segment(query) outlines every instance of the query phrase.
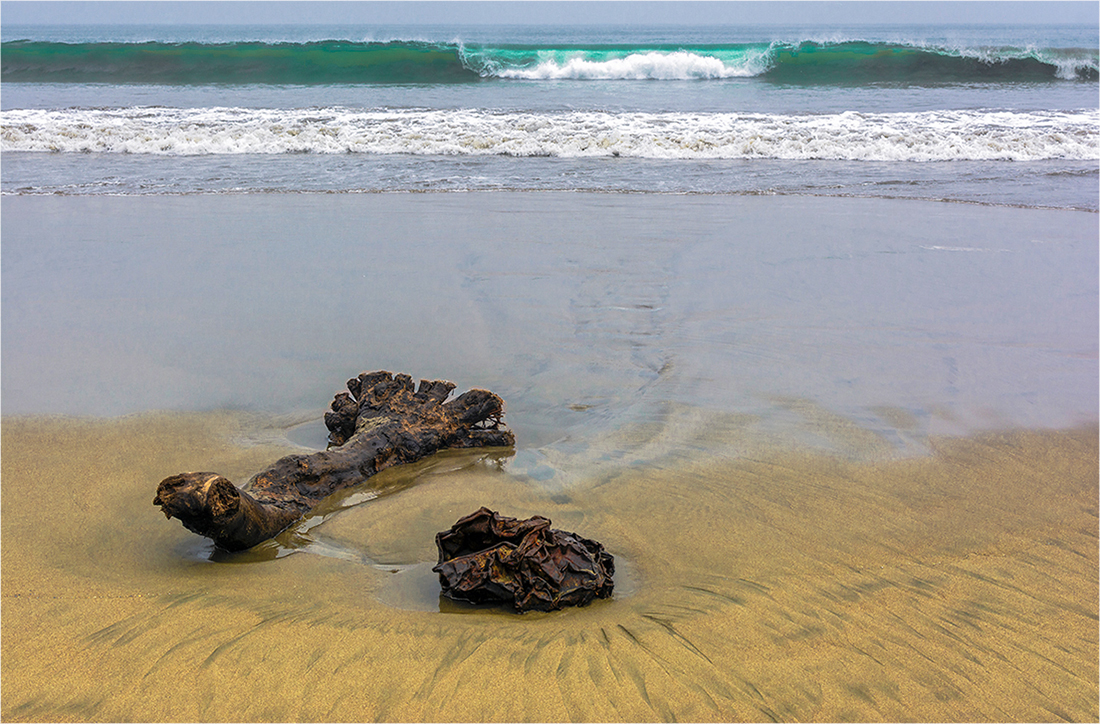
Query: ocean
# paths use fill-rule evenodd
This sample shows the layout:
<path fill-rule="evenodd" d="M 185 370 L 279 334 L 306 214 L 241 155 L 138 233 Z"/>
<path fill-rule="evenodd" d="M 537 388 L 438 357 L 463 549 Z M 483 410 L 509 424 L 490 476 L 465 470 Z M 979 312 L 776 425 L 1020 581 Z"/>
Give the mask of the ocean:
<path fill-rule="evenodd" d="M 9 721 L 240 720 L 259 721 L 1096 720 L 1098 711 L 1098 440 L 1100 271 L 1100 33 L 1086 26 L 649 27 L 645 26 L 7 26 L 0 29 L 0 229 L 2 233 L 2 718 Z M 282 455 L 325 448 L 324 410 L 349 377 L 377 368 L 492 390 L 504 398 L 515 449 L 452 452 L 386 470 L 255 550 L 229 555 L 162 517 L 150 502 L 160 479 L 185 470 L 214 470 L 241 484 Z M 616 596 L 580 609 L 534 615 L 457 605 L 439 596 L 433 536 L 482 504 L 517 518 L 536 514 L 601 543 L 616 557 Z"/>
<path fill-rule="evenodd" d="M 1097 210 L 1097 57 L 1095 28 L 1055 27 L 867 27 L 855 33 L 826 28 L 689 28 L 676 30 L 566 27 L 434 28 L 258 27 L 4 27 L 3 32 L 3 194 L 103 194 L 509 190 L 757 194 L 815 194 L 962 200 L 998 204 Z M 73 153 L 92 154 L 74 164 Z"/>

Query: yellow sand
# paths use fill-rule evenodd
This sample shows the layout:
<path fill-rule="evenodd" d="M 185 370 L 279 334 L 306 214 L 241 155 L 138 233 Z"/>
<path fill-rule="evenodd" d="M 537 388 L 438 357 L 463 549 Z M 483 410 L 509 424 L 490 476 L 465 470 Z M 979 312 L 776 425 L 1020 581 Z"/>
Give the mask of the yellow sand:
<path fill-rule="evenodd" d="M 671 446 L 644 465 L 590 466 L 583 478 L 559 489 L 526 483 L 479 454 L 445 455 L 414 467 L 387 471 L 375 481 L 393 493 L 342 511 L 306 533 L 329 553 L 210 562 L 202 542 L 150 504 L 159 479 L 184 470 L 213 470 L 240 482 L 287 450 L 272 444 L 234 445 L 248 421 L 234 415 L 140 415 L 119 420 L 5 419 L 2 428 L 2 640 L 0 716 L 5 720 L 542 721 L 573 720 L 1094 720 L 1098 719 L 1097 548 L 1097 428 L 921 440 L 929 455 L 868 461 L 743 443 L 736 424 L 714 427 L 729 443 L 712 439 L 699 449 Z M 621 563 L 617 596 L 582 609 L 520 616 L 439 603 L 430 569 L 435 556 L 432 535 L 484 503 L 512 516 L 548 515 L 555 525 L 602 541 Z"/>

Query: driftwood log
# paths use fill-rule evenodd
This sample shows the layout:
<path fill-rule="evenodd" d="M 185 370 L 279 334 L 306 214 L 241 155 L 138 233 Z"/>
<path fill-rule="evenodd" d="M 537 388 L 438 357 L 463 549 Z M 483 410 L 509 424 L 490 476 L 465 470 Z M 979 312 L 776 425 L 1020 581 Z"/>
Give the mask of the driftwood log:
<path fill-rule="evenodd" d="M 216 473 L 182 473 L 162 480 L 153 501 L 168 518 L 177 517 L 186 529 L 212 539 L 218 547 L 232 552 L 247 549 L 282 532 L 332 493 L 360 484 L 386 467 L 416 461 L 443 449 L 515 445 L 513 433 L 502 427 L 504 404 L 500 397 L 486 390 L 473 389 L 446 403 L 455 385 L 446 381 L 422 381 L 416 390 L 410 376 L 382 371 L 361 374 L 347 382 L 349 392 L 337 394 L 324 420 L 330 432 L 330 449 L 312 454 L 286 456 L 253 477 L 244 490 Z"/>

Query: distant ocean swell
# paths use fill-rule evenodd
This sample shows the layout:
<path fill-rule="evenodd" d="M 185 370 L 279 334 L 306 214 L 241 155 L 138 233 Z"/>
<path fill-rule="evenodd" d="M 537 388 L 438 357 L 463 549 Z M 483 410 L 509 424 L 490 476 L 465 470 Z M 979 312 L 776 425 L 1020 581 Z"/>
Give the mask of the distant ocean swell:
<path fill-rule="evenodd" d="M 616 156 L 661 159 L 735 159 L 750 158 L 890 161 L 1100 159 L 1100 111 L 1052 112 L 931 111 L 914 113 L 790 115 L 710 113 L 605 113 L 601 112 L 513 113 L 467 110 L 240 109 L 236 108 L 181 109 L 146 107 L 117 109 L 14 110 L 1 113 L 0 148 L 4 151 L 113 153 L 172 155 L 332 153 L 578 157 Z"/>
<path fill-rule="evenodd" d="M 1100 76 L 1100 63 L 1096 49 L 986 47 L 953 48 L 857 41 L 834 42 L 754 43 L 686 47 L 669 45 L 638 47 L 614 45 L 590 47 L 487 46 L 409 41 L 373 42 L 327 41 L 300 43 L 67 43 L 19 40 L 2 43 L 0 78 L 5 82 L 217 84 L 279 84 L 440 83 L 472 82 L 489 78 L 523 80 L 692 80 L 754 77 L 781 82 L 820 84 L 987 82 L 1027 82 L 1059 79 L 1096 81 Z"/>

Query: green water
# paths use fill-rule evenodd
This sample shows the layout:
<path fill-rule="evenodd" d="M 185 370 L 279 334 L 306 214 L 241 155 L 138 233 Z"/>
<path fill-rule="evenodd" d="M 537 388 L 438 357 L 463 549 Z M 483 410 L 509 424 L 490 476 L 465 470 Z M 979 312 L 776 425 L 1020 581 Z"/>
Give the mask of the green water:
<path fill-rule="evenodd" d="M 501 44 L 413 41 L 363 42 L 332 40 L 301 42 L 57 42 L 20 39 L 3 43 L 2 77 L 5 82 L 204 84 L 276 84 L 447 83 L 475 81 L 482 77 L 557 78 L 717 78 L 761 76 L 771 80 L 845 85 L 871 82 L 942 83 L 974 81 L 1028 82 L 1064 78 L 1097 79 L 1097 60 L 1095 50 L 989 47 L 963 52 L 947 47 L 856 41 L 828 43 L 812 42 L 597 44 L 547 43 Z"/>

